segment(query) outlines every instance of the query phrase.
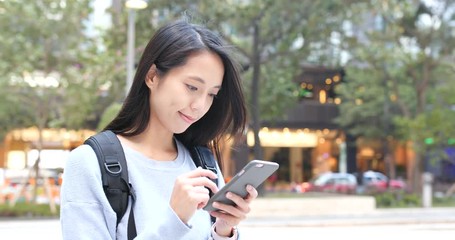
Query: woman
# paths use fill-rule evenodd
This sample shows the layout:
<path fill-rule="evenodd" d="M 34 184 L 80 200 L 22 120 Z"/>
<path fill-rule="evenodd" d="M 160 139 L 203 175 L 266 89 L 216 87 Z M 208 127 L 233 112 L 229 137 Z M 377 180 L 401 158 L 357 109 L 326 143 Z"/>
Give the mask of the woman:
<path fill-rule="evenodd" d="M 152 38 L 145 49 L 140 61 L 132 86 L 122 108 L 116 118 L 104 129 L 113 131 L 119 139 L 124 150 L 127 163 L 130 183 L 135 190 L 136 198 L 133 209 L 137 233 L 136 239 L 239 239 L 236 227 L 249 211 L 249 203 L 257 197 L 257 190 L 250 186 L 247 187 L 248 197 L 242 198 L 234 194 L 227 195 L 237 206 L 230 206 L 219 203 L 213 206 L 223 211 L 209 213 L 201 209 L 206 205 L 209 198 L 209 189 L 215 193 L 224 184 L 223 177 L 218 169 L 218 175 L 206 169 L 196 168 L 186 146 L 206 146 L 215 150 L 216 156 L 220 160 L 219 142 L 226 135 L 235 136 L 245 131 L 246 113 L 239 73 L 234 62 L 229 55 L 229 49 L 216 34 L 200 26 L 178 21 L 162 27 Z M 64 239 L 127 239 L 127 213 L 116 228 L 116 217 L 102 189 L 100 170 L 94 151 L 88 145 L 82 145 L 71 152 L 65 171 L 62 189 L 61 221 Z M 209 179 L 218 179 L 218 186 L 214 183 Z M 211 216 L 216 217 L 216 221 L 212 225 Z"/>

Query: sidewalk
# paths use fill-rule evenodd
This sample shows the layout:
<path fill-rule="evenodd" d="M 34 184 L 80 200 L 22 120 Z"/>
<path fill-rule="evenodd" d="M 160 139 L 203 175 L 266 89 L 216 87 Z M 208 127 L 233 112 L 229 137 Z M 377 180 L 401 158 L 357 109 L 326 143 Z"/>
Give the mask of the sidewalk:
<path fill-rule="evenodd" d="M 376 205 L 374 197 L 368 196 L 344 195 L 338 195 L 328 194 L 322 195 L 319 194 L 315 195 L 309 195 L 308 197 L 298 198 L 259 198 L 254 200 L 251 204 L 251 211 L 248 216 L 254 218 L 259 218 L 271 216 L 276 217 L 289 217 L 312 216 L 330 215 L 361 214 L 373 213 L 376 209 Z"/>
<path fill-rule="evenodd" d="M 302 202 L 302 200 L 284 200 L 272 201 L 264 199 L 264 202 L 251 207 L 262 207 L 262 209 L 253 209 L 249 216 L 242 225 L 253 227 L 258 226 L 263 227 L 267 226 L 282 227 L 315 227 L 332 226 L 383 225 L 406 224 L 420 224 L 443 223 L 455 223 L 455 207 L 425 208 L 401 208 L 379 209 L 362 206 L 357 204 L 355 199 L 350 198 L 351 203 L 342 205 L 334 203 L 341 201 L 334 197 L 333 202 L 327 201 L 322 204 L 329 204 L 328 209 L 335 209 L 338 207 L 344 207 L 344 209 L 338 209 L 332 212 L 326 211 L 321 211 L 318 215 L 316 210 L 322 210 L 321 201 L 318 207 L 312 207 Z M 299 201 L 300 207 L 293 206 L 296 210 L 290 213 L 288 211 L 293 208 L 292 206 L 275 206 L 277 205 L 293 203 Z M 305 209 L 301 206 L 308 208 L 308 213 L 305 213 Z M 275 211 L 268 211 L 273 208 Z"/>
<path fill-rule="evenodd" d="M 243 226 L 256 227 L 314 227 L 337 226 L 353 226 L 376 225 L 424 224 L 439 223 L 455 223 L 455 208 L 445 207 L 447 208 L 410 208 L 388 209 L 375 209 L 374 211 L 366 213 L 346 214 L 333 214 L 299 216 L 282 216 L 274 217 L 274 215 L 258 217 L 248 217 L 242 224 Z"/>

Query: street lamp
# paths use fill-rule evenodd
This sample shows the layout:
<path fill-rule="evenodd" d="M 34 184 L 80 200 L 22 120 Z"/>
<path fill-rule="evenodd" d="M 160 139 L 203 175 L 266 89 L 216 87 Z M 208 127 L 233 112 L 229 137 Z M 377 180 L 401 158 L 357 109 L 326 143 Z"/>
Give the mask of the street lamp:
<path fill-rule="evenodd" d="M 127 57 L 126 61 L 127 65 L 127 76 L 125 90 L 126 96 L 133 82 L 134 62 L 134 55 L 135 33 L 135 10 L 147 8 L 147 2 L 144 0 L 127 0 L 125 3 L 125 7 L 128 8 L 128 22 L 127 45 Z"/>

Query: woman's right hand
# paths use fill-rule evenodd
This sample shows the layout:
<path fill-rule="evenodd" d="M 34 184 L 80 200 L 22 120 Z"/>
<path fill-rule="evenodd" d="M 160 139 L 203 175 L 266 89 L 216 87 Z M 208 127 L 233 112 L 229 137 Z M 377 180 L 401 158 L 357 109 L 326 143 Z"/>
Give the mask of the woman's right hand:
<path fill-rule="evenodd" d="M 199 167 L 197 169 L 185 174 L 181 175 L 176 179 L 170 201 L 170 205 L 177 215 L 184 223 L 188 223 L 189 219 L 192 217 L 196 210 L 200 209 L 206 205 L 210 197 L 208 187 L 215 194 L 218 190 L 217 185 L 208 178 L 216 179 L 217 175 L 211 171 Z"/>

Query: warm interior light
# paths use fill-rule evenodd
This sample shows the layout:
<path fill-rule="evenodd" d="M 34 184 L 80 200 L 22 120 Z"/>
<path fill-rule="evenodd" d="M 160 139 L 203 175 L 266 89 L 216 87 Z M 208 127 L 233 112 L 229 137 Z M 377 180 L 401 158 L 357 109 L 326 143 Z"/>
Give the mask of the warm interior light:
<path fill-rule="evenodd" d="M 286 128 L 282 130 L 276 129 L 270 129 L 267 131 L 261 130 L 259 133 L 260 140 L 261 142 L 261 146 L 266 147 L 316 147 L 318 138 L 316 134 L 308 132 L 302 131 L 297 131 Z M 254 145 L 254 136 L 252 131 L 249 131 L 247 135 L 247 143 L 250 147 Z"/>
<path fill-rule="evenodd" d="M 148 5 L 146 1 L 142 0 L 128 0 L 125 2 L 125 6 L 128 8 L 133 9 L 143 9 L 147 7 L 147 5 Z"/>
<path fill-rule="evenodd" d="M 22 151 L 15 150 L 13 151 L 9 151 L 7 154 L 6 165 L 8 168 L 9 169 L 23 169 L 26 164 L 26 152 Z"/>
<path fill-rule="evenodd" d="M 390 97 L 390 99 L 392 102 L 396 102 L 397 100 L 397 96 L 395 94 L 391 94 Z"/>
<path fill-rule="evenodd" d="M 327 96 L 325 91 L 323 90 L 322 89 L 319 93 L 319 99 L 320 103 L 324 104 L 324 102 L 325 104 L 327 100 Z"/>

